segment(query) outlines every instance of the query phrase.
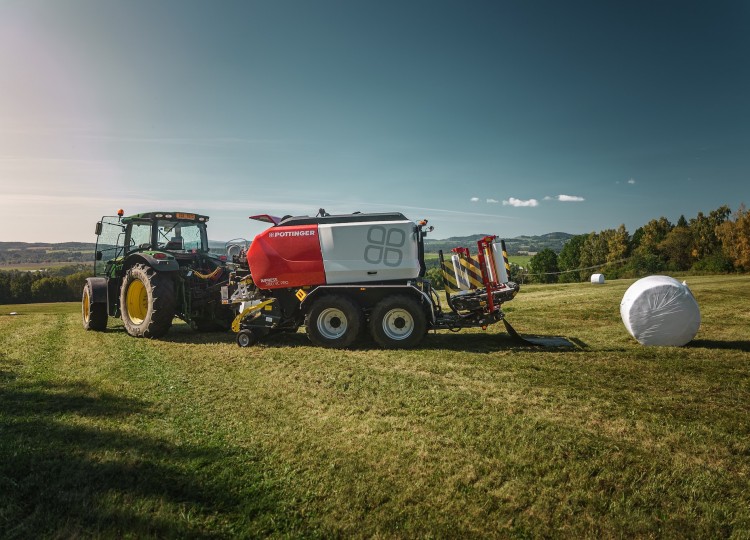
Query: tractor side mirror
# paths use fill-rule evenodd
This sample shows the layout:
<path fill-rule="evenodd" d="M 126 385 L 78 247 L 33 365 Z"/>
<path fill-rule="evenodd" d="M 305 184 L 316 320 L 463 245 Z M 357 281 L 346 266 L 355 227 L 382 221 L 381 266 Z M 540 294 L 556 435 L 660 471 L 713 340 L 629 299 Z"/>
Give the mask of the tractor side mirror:
<path fill-rule="evenodd" d="M 98 237 L 101 233 L 102 231 L 102 223 L 101 221 L 96 223 L 95 232 L 95 233 Z"/>
<path fill-rule="evenodd" d="M 97 250 L 95 254 L 95 259 L 98 261 L 102 260 L 103 256 L 102 251 Z"/>

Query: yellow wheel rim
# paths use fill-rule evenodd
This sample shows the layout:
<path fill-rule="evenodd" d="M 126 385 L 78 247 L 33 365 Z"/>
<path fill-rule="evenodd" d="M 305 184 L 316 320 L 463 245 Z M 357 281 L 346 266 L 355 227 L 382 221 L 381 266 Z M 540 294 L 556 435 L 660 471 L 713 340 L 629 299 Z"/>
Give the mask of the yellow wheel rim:
<path fill-rule="evenodd" d="M 148 312 L 148 297 L 146 289 L 143 283 L 139 280 L 133 280 L 127 288 L 126 299 L 127 313 L 130 320 L 137 325 L 142 323 Z"/>
<path fill-rule="evenodd" d="M 88 290 L 84 290 L 82 304 L 82 310 L 83 318 L 84 322 L 88 323 L 90 315 L 89 304 L 89 297 Z"/>

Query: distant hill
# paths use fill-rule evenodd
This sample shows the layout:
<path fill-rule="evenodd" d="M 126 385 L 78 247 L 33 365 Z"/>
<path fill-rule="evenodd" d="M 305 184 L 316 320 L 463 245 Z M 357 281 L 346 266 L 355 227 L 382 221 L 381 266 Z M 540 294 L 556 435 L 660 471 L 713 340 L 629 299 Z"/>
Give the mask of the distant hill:
<path fill-rule="evenodd" d="M 0 242 L 0 267 L 24 264 L 48 264 L 58 265 L 62 263 L 80 264 L 93 262 L 95 244 L 80 242 L 46 243 Z"/>
<path fill-rule="evenodd" d="M 524 254 L 534 254 L 546 248 L 551 249 L 557 253 L 561 251 L 565 243 L 575 235 L 562 232 L 555 232 L 537 236 L 521 236 L 505 240 L 508 252 L 513 255 Z M 436 253 L 440 250 L 446 252 L 456 247 L 469 247 L 476 246 L 476 242 L 487 236 L 483 234 L 474 235 L 459 237 L 452 237 L 445 239 L 425 239 L 425 252 L 430 253 Z"/>
<path fill-rule="evenodd" d="M 77 242 L 50 243 L 0 242 L 0 267 L 23 264 L 32 264 L 89 263 L 93 261 L 95 247 L 95 243 Z M 559 253 L 566 241 L 570 239 L 573 235 L 561 232 L 557 232 L 536 236 L 521 236 L 505 240 L 509 254 L 532 254 L 547 248 Z M 425 252 L 430 253 L 437 253 L 440 249 L 446 252 L 455 247 L 476 247 L 476 242 L 487 235 L 481 234 L 467 236 L 452 237 L 445 239 L 425 238 Z M 209 245 L 212 252 L 224 254 L 225 249 L 225 241 L 210 240 Z"/>

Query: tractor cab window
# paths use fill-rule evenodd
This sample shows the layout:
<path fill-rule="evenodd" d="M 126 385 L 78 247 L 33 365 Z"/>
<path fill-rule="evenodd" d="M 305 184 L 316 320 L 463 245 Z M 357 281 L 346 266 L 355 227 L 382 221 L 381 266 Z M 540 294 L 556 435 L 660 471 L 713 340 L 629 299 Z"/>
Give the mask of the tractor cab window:
<path fill-rule="evenodd" d="M 157 248 L 169 251 L 193 252 L 194 251 L 207 251 L 207 242 L 205 228 L 205 224 L 192 222 L 163 220 L 159 220 L 157 226 Z"/>
<path fill-rule="evenodd" d="M 129 251 L 140 249 L 147 249 L 151 248 L 151 223 L 136 223 L 138 222 L 132 224 L 130 232 Z"/>
<path fill-rule="evenodd" d="M 94 271 L 97 276 L 104 275 L 106 271 L 106 267 L 107 263 L 123 255 L 123 247 L 125 227 L 120 222 L 118 217 L 106 216 L 101 220 L 101 224 L 97 229 L 98 233 L 95 251 L 95 266 Z"/>

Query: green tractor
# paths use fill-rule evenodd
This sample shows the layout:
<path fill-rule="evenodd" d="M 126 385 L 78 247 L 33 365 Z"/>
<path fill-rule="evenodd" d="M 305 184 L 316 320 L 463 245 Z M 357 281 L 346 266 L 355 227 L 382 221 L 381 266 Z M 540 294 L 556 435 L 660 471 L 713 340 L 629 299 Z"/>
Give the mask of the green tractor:
<path fill-rule="evenodd" d="M 232 310 L 221 303 L 221 286 L 226 284 L 229 274 L 224 257 L 210 253 L 206 228 L 208 216 L 178 212 L 151 212 L 124 217 L 120 210 L 117 216 L 104 216 L 96 225 L 97 240 L 95 253 L 94 276 L 85 281 L 82 298 L 82 318 L 84 329 L 102 331 L 107 327 L 108 316 L 120 317 L 128 334 L 135 337 L 158 338 L 166 334 L 176 316 L 199 330 L 216 330 L 229 329 L 234 315 Z"/>

